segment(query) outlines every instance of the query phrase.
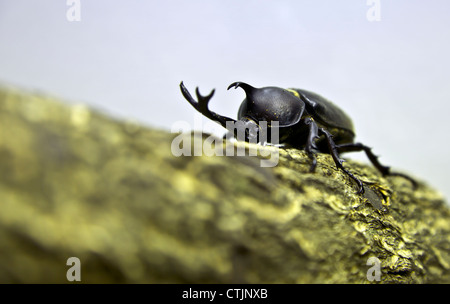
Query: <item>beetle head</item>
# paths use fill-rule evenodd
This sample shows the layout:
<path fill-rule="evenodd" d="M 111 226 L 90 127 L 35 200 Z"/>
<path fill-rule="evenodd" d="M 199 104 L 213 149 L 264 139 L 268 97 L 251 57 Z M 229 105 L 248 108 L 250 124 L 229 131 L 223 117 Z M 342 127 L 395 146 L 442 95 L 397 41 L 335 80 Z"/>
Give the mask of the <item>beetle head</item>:
<path fill-rule="evenodd" d="M 246 95 L 246 99 L 241 106 L 239 113 L 239 118 L 248 117 L 255 121 L 257 125 L 260 121 L 266 121 L 270 124 L 273 121 L 278 121 L 280 126 L 284 127 L 293 125 L 299 122 L 306 106 L 301 99 L 293 93 L 284 89 L 276 87 L 271 87 L 255 88 L 248 84 L 241 82 L 233 82 L 227 89 L 241 87 Z"/>

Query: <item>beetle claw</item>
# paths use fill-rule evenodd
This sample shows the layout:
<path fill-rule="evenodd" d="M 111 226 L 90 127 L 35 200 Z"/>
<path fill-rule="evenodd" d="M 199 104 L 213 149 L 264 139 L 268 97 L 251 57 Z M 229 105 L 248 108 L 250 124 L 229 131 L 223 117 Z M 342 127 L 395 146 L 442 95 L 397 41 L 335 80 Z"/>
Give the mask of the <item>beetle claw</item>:
<path fill-rule="evenodd" d="M 317 160 L 314 158 L 312 161 L 312 162 L 310 166 L 309 172 L 312 173 L 314 173 L 317 165 Z"/>
<path fill-rule="evenodd" d="M 199 87 L 196 87 L 196 94 L 199 100 L 200 101 L 204 101 L 209 102 L 209 100 L 213 97 L 215 90 L 215 89 L 212 90 L 209 95 L 205 96 L 201 95 L 199 91 Z"/>
<path fill-rule="evenodd" d="M 361 181 L 360 188 L 357 193 L 359 195 L 364 194 L 365 191 L 362 183 Z"/>
<path fill-rule="evenodd" d="M 215 92 L 215 89 L 212 90 L 209 95 L 205 96 L 201 95 L 198 86 L 196 89 L 196 93 L 198 101 L 197 103 L 200 108 L 202 113 L 205 112 L 210 112 L 208 108 L 208 105 L 210 100 L 213 96 Z"/>

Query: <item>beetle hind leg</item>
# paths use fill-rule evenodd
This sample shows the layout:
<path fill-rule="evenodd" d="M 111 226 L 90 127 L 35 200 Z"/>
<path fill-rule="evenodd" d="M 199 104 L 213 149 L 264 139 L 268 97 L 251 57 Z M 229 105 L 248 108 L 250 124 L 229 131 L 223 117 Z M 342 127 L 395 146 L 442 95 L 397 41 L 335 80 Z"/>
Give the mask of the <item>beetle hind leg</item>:
<path fill-rule="evenodd" d="M 349 152 L 355 152 L 364 151 L 371 162 L 380 172 L 383 175 L 389 175 L 390 173 L 390 167 L 382 165 L 378 160 L 378 156 L 375 155 L 371 150 L 371 148 L 360 143 L 346 143 L 348 144 L 343 144 L 337 145 L 338 150 L 340 153 Z"/>
<path fill-rule="evenodd" d="M 358 192 L 356 193 L 360 194 L 364 194 L 364 189 L 363 182 L 346 169 L 344 167 L 342 164 L 345 161 L 339 157 L 339 155 L 338 146 L 337 146 L 332 138 L 333 137 L 331 133 L 326 130 L 320 127 L 319 131 L 325 135 L 330 153 L 332 156 L 337 168 L 342 170 L 344 172 L 352 179 L 356 182 L 359 188 Z"/>
<path fill-rule="evenodd" d="M 418 183 L 412 178 L 405 174 L 400 173 L 396 172 L 391 172 L 390 167 L 382 165 L 378 160 L 378 156 L 377 156 L 372 152 L 371 148 L 367 146 L 360 143 L 349 143 L 337 145 L 338 151 L 342 153 L 345 152 L 357 152 L 364 151 L 371 162 L 380 172 L 384 176 L 388 175 L 391 176 L 400 176 L 410 181 L 415 189 L 418 187 Z"/>

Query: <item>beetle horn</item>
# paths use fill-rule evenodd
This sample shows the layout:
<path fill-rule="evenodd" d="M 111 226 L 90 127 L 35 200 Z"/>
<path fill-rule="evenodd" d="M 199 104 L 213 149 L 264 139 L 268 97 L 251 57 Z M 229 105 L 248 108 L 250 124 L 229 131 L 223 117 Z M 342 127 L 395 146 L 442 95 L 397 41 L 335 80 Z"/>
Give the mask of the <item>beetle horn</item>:
<path fill-rule="evenodd" d="M 248 84 L 243 82 L 235 82 L 231 84 L 230 84 L 228 88 L 226 89 L 228 90 L 234 87 L 236 90 L 239 87 L 241 87 L 246 93 L 247 94 L 251 92 L 251 91 L 255 89 L 255 88 Z"/>

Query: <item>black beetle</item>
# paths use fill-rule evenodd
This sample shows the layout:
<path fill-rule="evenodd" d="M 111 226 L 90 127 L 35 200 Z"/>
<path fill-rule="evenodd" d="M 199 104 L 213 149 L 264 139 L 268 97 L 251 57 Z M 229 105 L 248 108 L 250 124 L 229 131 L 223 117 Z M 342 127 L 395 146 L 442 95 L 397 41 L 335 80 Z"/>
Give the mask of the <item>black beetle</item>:
<path fill-rule="evenodd" d="M 315 156 L 315 151 L 331 154 L 337 167 L 343 171 L 359 185 L 359 193 L 363 193 L 364 189 L 362 181 L 356 177 L 341 164 L 345 161 L 339 157 L 338 153 L 364 151 L 371 162 L 383 175 L 396 175 L 405 177 L 415 185 L 415 181 L 403 174 L 391 172 L 389 167 L 383 165 L 378 161 L 378 157 L 372 153 L 371 148 L 363 144 L 354 142 L 355 133 L 352 121 L 344 111 L 323 97 L 312 92 L 300 89 L 286 89 L 274 87 L 255 88 L 243 82 L 234 82 L 227 88 L 241 88 L 245 91 L 246 97 L 238 110 L 238 119 L 246 129 L 244 140 L 249 141 L 257 137 L 261 129 L 259 125 L 261 121 L 266 121 L 270 126 L 270 122 L 279 121 L 279 142 L 300 149 L 304 149 L 311 161 L 310 171 L 314 172 L 317 162 Z M 180 88 L 182 93 L 186 100 L 198 111 L 208 118 L 219 123 L 227 129 L 226 122 L 237 122 L 236 120 L 220 115 L 208 109 L 208 104 L 213 95 L 215 90 L 206 96 L 202 96 L 196 87 L 197 102 L 196 102 L 181 81 Z M 237 130 L 229 130 L 235 133 Z"/>

